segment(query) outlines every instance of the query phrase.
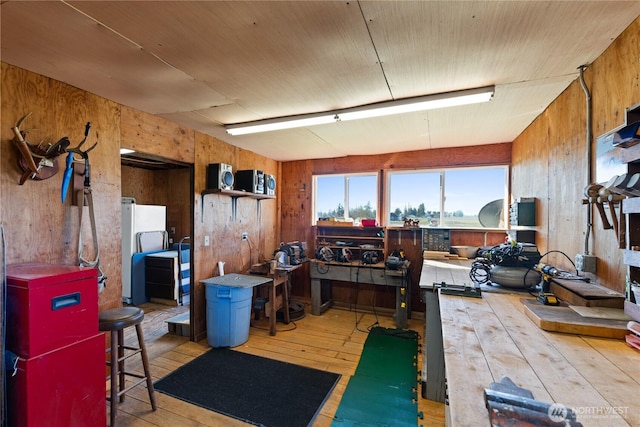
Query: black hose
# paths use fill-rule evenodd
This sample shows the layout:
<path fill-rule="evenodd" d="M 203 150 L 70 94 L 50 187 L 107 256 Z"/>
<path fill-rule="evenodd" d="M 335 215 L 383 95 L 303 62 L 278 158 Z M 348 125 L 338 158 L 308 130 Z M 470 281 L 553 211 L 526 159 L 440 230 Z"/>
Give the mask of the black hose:
<path fill-rule="evenodd" d="M 490 278 L 490 271 L 493 264 L 490 260 L 481 258 L 477 258 L 472 264 L 469 274 L 470 279 L 475 283 L 482 284 L 489 282 Z"/>

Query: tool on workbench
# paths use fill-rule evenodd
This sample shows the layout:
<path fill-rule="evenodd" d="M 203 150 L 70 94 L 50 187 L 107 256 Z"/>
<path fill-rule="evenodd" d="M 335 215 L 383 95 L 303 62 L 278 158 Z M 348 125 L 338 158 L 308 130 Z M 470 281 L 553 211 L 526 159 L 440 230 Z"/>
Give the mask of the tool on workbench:
<path fill-rule="evenodd" d="M 535 399 L 531 391 L 517 386 L 510 378 L 505 376 L 499 382 L 490 384 L 490 388 L 484 390 L 484 401 L 489 414 L 491 425 L 495 427 L 517 426 L 541 426 L 546 427 L 563 426 L 579 427 L 583 425 L 576 420 L 576 414 L 569 408 L 561 404 L 544 402 Z"/>
<path fill-rule="evenodd" d="M 533 268 L 541 274 L 540 289 L 537 298 L 538 302 L 545 305 L 559 305 L 559 302 L 557 298 L 554 294 L 550 292 L 550 282 L 553 277 L 557 277 L 561 272 L 555 267 L 541 263 L 537 263 Z"/>
<path fill-rule="evenodd" d="M 467 297 L 482 298 L 480 285 L 476 284 L 472 286 L 466 285 L 468 284 L 462 285 L 448 284 L 444 282 L 438 283 L 433 283 L 433 290 L 440 289 L 440 294 L 464 296 Z"/>
<path fill-rule="evenodd" d="M 390 254 L 385 261 L 385 268 L 393 270 L 398 270 L 406 266 L 408 261 L 405 256 L 405 253 L 403 249 L 394 249 Z"/>

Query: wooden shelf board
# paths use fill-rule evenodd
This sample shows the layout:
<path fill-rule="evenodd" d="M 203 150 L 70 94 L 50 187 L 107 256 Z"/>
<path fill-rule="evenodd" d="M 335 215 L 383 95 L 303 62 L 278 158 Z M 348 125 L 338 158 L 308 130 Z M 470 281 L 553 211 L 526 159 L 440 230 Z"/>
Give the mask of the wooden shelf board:
<path fill-rule="evenodd" d="M 201 192 L 202 197 L 208 194 L 222 194 L 227 195 L 233 197 L 248 197 L 256 199 L 275 199 L 275 195 L 270 195 L 255 193 L 244 191 L 236 190 L 214 189 L 206 189 Z"/>

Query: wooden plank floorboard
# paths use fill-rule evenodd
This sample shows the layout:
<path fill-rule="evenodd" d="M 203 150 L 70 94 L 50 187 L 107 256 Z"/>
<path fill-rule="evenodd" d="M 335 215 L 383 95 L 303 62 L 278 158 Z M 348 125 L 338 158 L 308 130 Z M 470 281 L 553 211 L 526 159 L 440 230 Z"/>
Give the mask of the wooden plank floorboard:
<path fill-rule="evenodd" d="M 312 427 L 329 427 L 351 375 L 355 372 L 370 327 L 377 324 L 384 327 L 395 327 L 394 319 L 390 316 L 331 308 L 320 316 L 312 316 L 308 307 L 305 317 L 287 325 L 277 322 L 278 332 L 275 336 L 270 336 L 268 330 L 268 319 L 263 318 L 254 322 L 256 327 L 251 326 L 249 340 L 233 350 L 341 374 L 342 376 L 314 422 Z M 145 384 L 141 384 L 130 390 L 119 407 L 117 418 L 117 427 L 137 427 L 244 426 L 248 424 L 159 393 L 155 393 L 158 409 L 152 412 Z M 145 312 L 143 328 L 152 377 L 156 381 L 210 349 L 206 339 L 199 342 L 190 342 L 188 338 L 169 334 L 165 320 L 188 310 L 188 306 L 172 307 L 149 303 L 143 305 Z M 420 426 L 444 426 L 444 404 L 422 399 L 418 390 L 418 409 L 424 413 L 424 419 L 417 421 Z M 422 336 L 424 325 L 422 319 L 409 319 L 408 328 L 416 331 Z M 127 370 L 142 372 L 142 367 L 137 356 L 127 360 Z M 125 335 L 125 343 L 136 344 L 135 328 L 128 328 Z M 423 356 L 419 354 L 418 367 Z"/>

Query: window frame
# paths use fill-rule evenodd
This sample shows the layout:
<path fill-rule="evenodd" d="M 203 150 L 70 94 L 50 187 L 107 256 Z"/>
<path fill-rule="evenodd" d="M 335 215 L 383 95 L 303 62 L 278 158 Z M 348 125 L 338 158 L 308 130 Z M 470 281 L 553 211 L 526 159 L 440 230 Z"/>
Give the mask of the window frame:
<path fill-rule="evenodd" d="M 344 198 L 343 202 L 344 212 L 342 219 L 350 219 L 349 215 L 349 179 L 353 177 L 375 177 L 375 184 L 374 189 L 376 198 L 374 207 L 376 212 L 376 221 L 380 221 L 381 204 L 379 187 L 380 189 L 380 174 L 376 171 L 369 171 L 367 172 L 345 173 L 333 173 L 313 174 L 312 203 L 313 214 L 312 225 L 316 225 L 318 220 L 318 204 L 317 200 L 318 194 L 318 178 L 327 177 L 343 177 L 344 189 Z"/>
<path fill-rule="evenodd" d="M 453 228 L 468 229 L 482 229 L 480 230 L 493 229 L 506 230 L 509 228 L 508 219 L 508 205 L 510 166 L 509 164 L 497 164 L 493 165 L 460 167 L 440 168 L 427 168 L 404 170 L 399 170 L 387 171 L 385 182 L 385 223 L 387 227 L 391 226 L 391 215 L 393 211 L 391 207 L 391 180 L 394 175 L 403 174 L 416 174 L 420 173 L 439 174 L 440 179 L 439 206 L 440 217 L 438 226 L 430 226 L 423 224 L 419 225 L 423 227 L 449 229 Z M 447 187 L 446 176 L 446 171 L 473 170 L 476 169 L 504 169 L 504 203 L 502 217 L 504 226 L 496 228 L 451 226 L 445 224 L 445 217 L 446 187 Z"/>

